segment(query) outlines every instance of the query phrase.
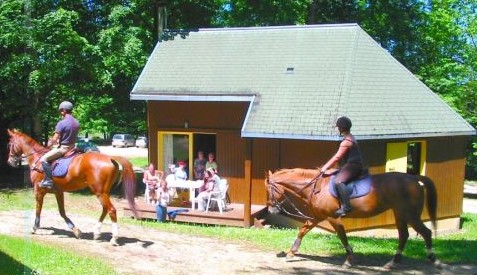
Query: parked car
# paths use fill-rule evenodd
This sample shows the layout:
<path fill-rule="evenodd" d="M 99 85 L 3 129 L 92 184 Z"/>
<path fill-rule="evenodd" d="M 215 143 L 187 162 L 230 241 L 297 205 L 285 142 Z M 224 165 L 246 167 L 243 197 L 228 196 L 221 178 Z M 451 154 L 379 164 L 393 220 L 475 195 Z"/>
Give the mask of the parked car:
<path fill-rule="evenodd" d="M 113 137 L 112 142 L 112 146 L 115 147 L 130 147 L 135 146 L 135 140 L 133 136 L 129 134 L 115 134 Z"/>
<path fill-rule="evenodd" d="M 143 136 L 139 136 L 136 140 L 135 145 L 137 146 L 135 147 L 142 148 L 146 148 L 148 145 L 147 137 Z"/>
<path fill-rule="evenodd" d="M 97 145 L 90 141 L 86 139 L 81 139 L 76 143 L 76 147 L 79 152 L 91 152 L 91 151 L 95 152 L 99 152 Z"/>

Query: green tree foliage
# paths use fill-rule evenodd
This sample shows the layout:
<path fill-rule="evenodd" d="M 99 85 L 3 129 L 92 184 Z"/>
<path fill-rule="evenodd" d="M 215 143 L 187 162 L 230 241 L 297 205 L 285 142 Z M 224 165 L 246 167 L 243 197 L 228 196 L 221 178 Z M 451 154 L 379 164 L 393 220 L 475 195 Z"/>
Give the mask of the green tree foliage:
<path fill-rule="evenodd" d="M 75 114 L 81 121 L 83 133 L 101 133 L 106 137 L 115 132 L 146 133 L 145 102 L 130 101 L 129 94 L 157 41 L 157 15 L 159 6 L 164 7 L 167 15 L 167 29 L 193 29 L 211 27 L 273 26 L 280 25 L 356 22 L 394 56 L 444 99 L 472 125 L 477 126 L 476 105 L 477 100 L 476 83 L 477 53 L 477 2 L 469 0 L 436 0 L 432 1 L 416 0 L 259 0 L 67 0 L 47 1 L 35 0 L 1 0 L 0 8 L 0 129 L 17 125 L 30 130 L 34 136 L 48 136 L 59 117 L 56 109 L 59 102 L 66 99 L 73 101 L 76 105 Z M 469 148 L 469 166 L 477 172 L 477 142 Z M 5 133 L 0 138 L 0 143 L 5 142 Z"/>

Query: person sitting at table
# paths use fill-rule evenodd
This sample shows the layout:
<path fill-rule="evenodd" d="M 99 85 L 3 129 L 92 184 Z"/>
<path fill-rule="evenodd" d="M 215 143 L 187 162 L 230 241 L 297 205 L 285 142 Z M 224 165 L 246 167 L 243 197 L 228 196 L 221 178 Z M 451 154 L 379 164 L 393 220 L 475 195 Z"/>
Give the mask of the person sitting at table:
<path fill-rule="evenodd" d="M 210 170 L 207 170 L 205 174 L 204 180 L 205 188 L 204 190 L 200 192 L 196 198 L 196 200 L 198 204 L 198 210 L 201 211 L 205 211 L 205 208 L 209 194 L 213 191 L 217 191 L 219 190 L 218 186 L 218 182 L 216 182 L 216 178 Z"/>
<path fill-rule="evenodd" d="M 185 172 L 186 162 L 181 160 L 181 161 L 178 162 L 178 167 L 176 167 L 174 172 L 175 178 L 175 180 L 187 180 L 188 176 L 186 170 Z"/>
<path fill-rule="evenodd" d="M 162 222 L 166 220 L 167 208 L 170 202 L 170 195 L 168 191 L 167 184 L 166 180 L 161 180 L 160 185 L 160 186 L 157 191 L 157 195 L 158 201 L 156 204 L 156 212 L 157 220 L 158 222 Z"/>
<path fill-rule="evenodd" d="M 154 165 L 155 164 L 151 163 L 148 165 L 148 169 L 144 172 L 143 181 L 145 183 L 148 194 L 149 199 L 148 203 L 157 203 L 156 189 L 158 189 L 160 179 L 162 179 L 162 173 L 156 170 Z"/>

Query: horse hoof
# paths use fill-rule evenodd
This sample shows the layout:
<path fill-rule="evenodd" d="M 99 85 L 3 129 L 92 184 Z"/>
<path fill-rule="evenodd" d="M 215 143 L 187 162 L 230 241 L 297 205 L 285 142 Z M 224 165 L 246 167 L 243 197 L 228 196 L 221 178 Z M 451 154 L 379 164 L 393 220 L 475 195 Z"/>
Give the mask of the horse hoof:
<path fill-rule="evenodd" d="M 446 267 L 447 266 L 440 261 L 439 260 L 435 260 L 434 264 L 433 262 L 434 266 L 435 267 L 439 269 L 442 269 Z"/>
<path fill-rule="evenodd" d="M 342 264 L 342 268 L 347 269 L 351 268 L 352 266 L 351 262 L 347 260 Z"/>
<path fill-rule="evenodd" d="M 294 253 L 290 253 L 290 252 L 286 254 L 286 261 L 292 260 L 294 258 L 295 254 Z"/>
<path fill-rule="evenodd" d="M 80 239 L 82 234 L 82 233 L 78 228 L 74 227 L 72 230 L 74 235 L 76 238 L 76 239 Z"/>
<path fill-rule="evenodd" d="M 386 270 L 393 270 L 391 269 L 395 268 L 395 263 L 392 261 L 391 261 L 387 263 L 382 267 Z"/>
<path fill-rule="evenodd" d="M 96 233 L 94 233 L 93 238 L 93 240 L 98 241 L 100 239 L 101 235 L 102 234 Z"/>
<path fill-rule="evenodd" d="M 111 237 L 110 243 L 114 246 L 118 246 L 119 244 L 117 241 L 118 238 L 117 237 L 113 237 L 112 239 Z"/>

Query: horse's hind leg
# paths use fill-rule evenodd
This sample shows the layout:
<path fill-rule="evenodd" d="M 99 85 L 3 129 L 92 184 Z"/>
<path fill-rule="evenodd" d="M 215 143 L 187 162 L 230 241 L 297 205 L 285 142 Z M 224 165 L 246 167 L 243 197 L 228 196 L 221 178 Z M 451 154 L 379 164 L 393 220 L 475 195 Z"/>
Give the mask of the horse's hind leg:
<path fill-rule="evenodd" d="M 420 218 L 412 222 L 411 225 L 416 232 L 422 236 L 425 242 L 427 255 L 427 259 L 437 267 L 440 268 L 442 267 L 441 261 L 437 260 L 432 244 L 432 231 L 424 225 L 424 224 Z"/>
<path fill-rule="evenodd" d="M 401 262 L 402 258 L 402 253 L 409 237 L 409 233 L 408 229 L 407 224 L 406 222 L 401 220 L 401 219 L 396 218 L 396 225 L 398 230 L 399 240 L 398 248 L 396 252 L 391 261 L 390 261 L 384 265 L 384 268 L 389 270 L 390 269 L 394 268 L 397 264 Z M 396 212 L 395 215 L 397 217 Z"/>
<path fill-rule="evenodd" d="M 312 220 L 307 220 L 304 224 L 299 231 L 299 232 L 296 239 L 295 239 L 294 243 L 286 255 L 286 258 L 289 259 L 293 258 L 298 251 L 301 244 L 301 242 L 304 236 L 312 229 L 317 225 L 318 221 Z"/>
<path fill-rule="evenodd" d="M 82 233 L 66 215 L 65 211 L 64 202 L 64 193 L 60 191 L 57 191 L 55 194 L 57 202 L 60 215 L 65 221 L 66 222 L 68 227 L 70 228 L 77 239 L 79 239 L 80 238 Z"/>
<path fill-rule="evenodd" d="M 102 208 L 102 213 L 97 224 L 94 229 L 94 235 L 93 239 L 96 240 L 97 240 L 100 238 L 101 234 L 101 230 L 102 224 L 107 213 L 108 213 L 108 209 L 104 206 Z"/>
<path fill-rule="evenodd" d="M 103 207 L 103 212 L 101 216 L 104 220 L 103 214 L 104 216 L 105 208 L 111 219 L 112 223 L 112 237 L 110 241 L 112 245 L 118 245 L 117 239 L 118 240 L 119 231 L 117 221 L 117 217 L 116 210 L 112 203 L 108 194 L 100 194 L 102 195 L 98 195 L 98 197 Z M 100 217 L 100 222 L 102 221 Z"/>

